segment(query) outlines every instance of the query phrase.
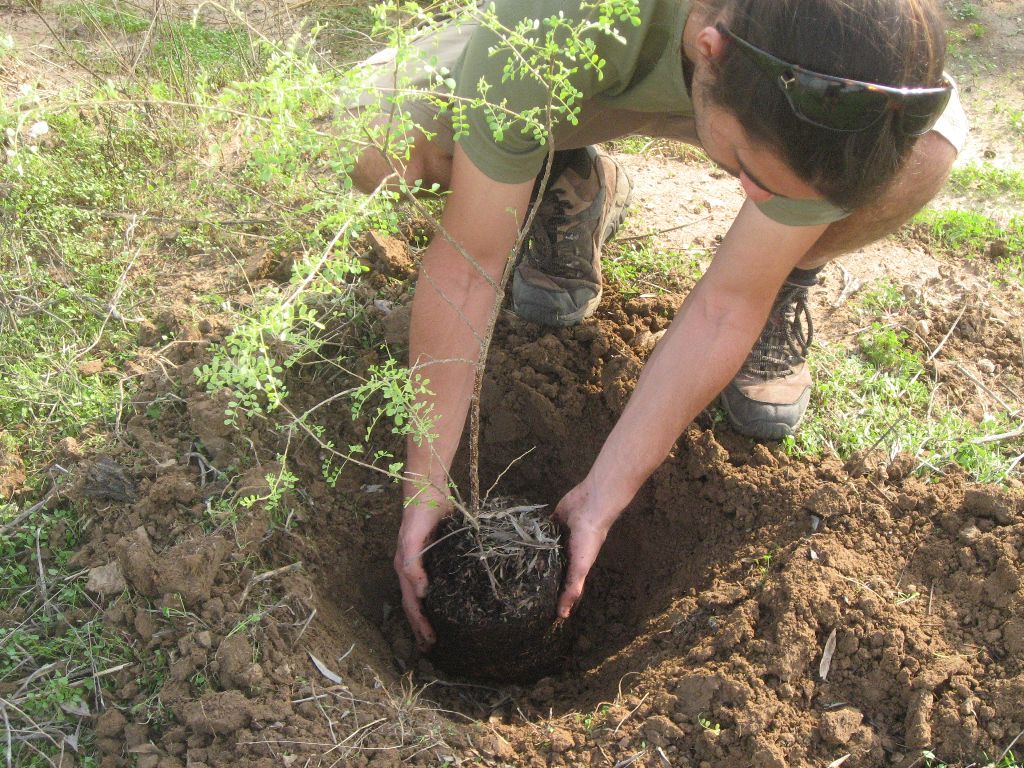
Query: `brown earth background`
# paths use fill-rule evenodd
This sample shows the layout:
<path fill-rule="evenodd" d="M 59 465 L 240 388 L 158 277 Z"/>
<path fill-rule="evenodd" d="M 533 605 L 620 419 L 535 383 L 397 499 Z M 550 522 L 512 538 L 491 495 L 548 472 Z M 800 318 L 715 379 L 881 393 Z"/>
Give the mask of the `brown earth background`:
<path fill-rule="evenodd" d="M 776 446 L 755 444 L 730 432 L 710 409 L 688 430 L 618 522 L 601 554 L 578 612 L 572 660 L 561 673 L 524 686 L 451 679 L 417 654 L 403 616 L 391 563 L 402 503 L 397 487 L 356 466 L 346 467 L 333 489 L 323 479 L 321 449 L 296 437 L 287 447 L 299 484 L 287 497 L 288 525 L 275 524 L 259 503 L 229 526 L 210 529 L 208 507 L 230 487 L 236 495 L 261 494 L 288 437 L 267 424 L 245 424 L 246 438 L 223 424 L 224 397 L 206 394 L 192 373 L 231 329 L 221 319 L 188 313 L 188 294 L 210 280 L 194 274 L 177 283 L 184 307 L 160 318 L 173 342 L 151 341 L 168 365 L 145 374 L 122 443 L 104 456 L 65 456 L 76 478 L 71 497 L 93 526 L 74 563 L 87 572 L 110 628 L 168 667 L 159 691 L 141 690 L 135 665 L 115 673 L 108 708 L 95 720 L 102 765 L 169 768 L 444 765 L 531 766 L 920 766 L 924 749 L 961 765 L 999 756 L 1024 730 L 1024 493 L 1014 477 L 1003 487 L 973 485 L 955 467 L 930 483 L 916 475 L 914 458 L 869 450 L 849 460 L 793 458 Z M 595 317 L 572 329 L 545 331 L 503 314 L 489 363 L 484 395 L 484 485 L 505 471 L 501 491 L 554 505 L 587 471 L 684 293 L 625 295 L 611 287 Z M 841 298 L 850 274 L 865 282 L 888 274 L 913 301 L 909 319 L 950 388 L 983 413 L 995 389 L 1019 408 L 1022 357 L 1021 289 L 992 283 L 986 265 L 953 261 L 907 237 L 868 248 L 827 268 L 814 308 L 820 338 L 849 340 L 858 319 Z M 655 247 L 713 246 L 741 201 L 738 187 L 670 144 L 620 157 L 636 180 L 636 212 L 619 238 L 658 231 Z M 362 289 L 373 335 L 402 350 L 417 251 L 405 242 L 383 237 L 363 254 L 370 268 Z M 987 3 L 983 9 L 1009 65 L 999 77 L 961 73 L 965 101 L 977 107 L 995 91 L 1020 101 L 1021 21 L 1014 3 Z M 302 370 L 292 375 L 290 406 L 297 414 L 335 394 L 338 384 Z M 967 151 L 1020 166 L 1021 143 L 989 143 L 982 132 Z M 327 434 L 340 446 L 358 440 L 362 428 L 339 401 Z M 156 695 L 169 716 L 158 722 L 136 722 L 124 713 Z M 379 346 L 348 362 L 356 378 L 385 357 Z M 241 462 L 251 468 L 228 482 L 211 471 Z M 223 278 L 241 294 L 253 289 L 239 274 Z M 173 403 L 154 418 L 144 412 L 155 401 Z"/>

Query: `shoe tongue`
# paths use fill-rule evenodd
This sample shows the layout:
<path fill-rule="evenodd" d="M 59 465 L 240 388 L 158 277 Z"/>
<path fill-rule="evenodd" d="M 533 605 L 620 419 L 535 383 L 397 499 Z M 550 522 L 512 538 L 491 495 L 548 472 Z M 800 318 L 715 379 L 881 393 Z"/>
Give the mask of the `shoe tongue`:
<path fill-rule="evenodd" d="M 581 178 L 588 179 L 594 167 L 586 147 L 577 149 L 560 151 L 556 152 L 552 167 L 551 179 L 556 179 L 569 169 L 573 170 Z"/>

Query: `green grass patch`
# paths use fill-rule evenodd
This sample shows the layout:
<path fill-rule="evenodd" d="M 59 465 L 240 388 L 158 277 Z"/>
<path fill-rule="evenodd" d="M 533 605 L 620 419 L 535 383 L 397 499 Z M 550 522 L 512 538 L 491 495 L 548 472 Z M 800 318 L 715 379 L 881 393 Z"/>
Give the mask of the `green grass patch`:
<path fill-rule="evenodd" d="M 117 375 L 82 371 L 86 363 L 117 370 L 132 354 L 126 349 L 133 333 L 120 314 L 127 308 L 117 298 L 139 243 L 132 240 L 130 219 L 119 214 L 138 207 L 160 186 L 152 171 L 163 164 L 164 149 L 137 120 L 92 122 L 70 112 L 47 116 L 48 144 L 21 148 L 11 162 L 0 168 L 0 184 L 8 189 L 0 217 L 5 242 L 0 254 L 0 268 L 5 273 L 0 310 L 0 358 L 5 361 L 5 375 L 0 378 L 0 421 L 24 443 L 28 453 L 41 452 L 45 446 L 67 435 L 78 436 L 86 427 L 113 412 L 120 392 Z"/>
<path fill-rule="evenodd" d="M 332 55 L 333 59 L 341 65 L 356 63 L 367 57 L 381 45 L 371 37 L 376 20 L 373 9 L 367 4 L 354 4 L 350 5 L 332 4 L 317 11 L 315 17 L 317 25 L 321 28 L 318 39 Z"/>
<path fill-rule="evenodd" d="M 631 135 L 608 142 L 608 146 L 616 152 L 626 154 L 645 155 L 649 153 L 663 154 L 679 158 L 685 162 L 693 164 L 711 164 L 704 151 L 698 147 L 679 141 L 652 137 L 641 135 Z"/>
<path fill-rule="evenodd" d="M 951 18 L 957 21 L 967 21 L 977 18 L 979 11 L 977 5 L 969 0 L 947 0 L 945 7 L 947 12 Z"/>
<path fill-rule="evenodd" d="M 1019 109 L 1000 104 L 997 104 L 995 108 L 996 112 L 1005 116 L 1009 130 L 1015 136 L 1018 141 L 1024 140 L 1024 109 Z"/>
<path fill-rule="evenodd" d="M 1005 203 L 1019 202 L 1024 201 L 1024 174 L 1018 171 L 998 168 L 988 163 L 971 163 L 953 169 L 949 178 L 949 188 L 956 194 L 990 198 L 998 195 Z"/>
<path fill-rule="evenodd" d="M 628 296 L 675 291 L 690 285 L 699 279 L 710 260 L 710 255 L 705 249 L 694 247 L 684 251 L 656 248 L 644 239 L 623 244 L 616 250 L 609 250 L 602 259 L 602 270 L 605 277 L 618 286 L 623 293 Z"/>
<path fill-rule="evenodd" d="M 71 21 L 77 21 L 103 29 L 119 30 L 129 34 L 143 32 L 150 26 L 151 20 L 138 13 L 102 3 L 86 2 L 71 2 L 62 4 L 57 7 L 58 15 L 66 25 Z"/>
<path fill-rule="evenodd" d="M 248 30 L 240 26 L 215 27 L 201 21 L 183 21 L 164 15 L 150 16 L 110 3 L 79 1 L 58 6 L 58 13 L 65 28 L 80 24 L 98 30 L 91 40 L 73 39 L 67 43 L 81 61 L 95 71 L 106 74 L 130 76 L 129 89 L 137 82 L 141 71 L 150 79 L 172 86 L 180 96 L 187 96 L 196 88 L 220 87 L 260 70 L 264 57 L 259 42 L 251 38 Z M 108 35 L 110 31 L 129 35 L 129 41 L 141 43 L 145 34 L 147 47 L 140 61 L 136 62 L 136 52 L 114 44 Z"/>
<path fill-rule="evenodd" d="M 976 762 L 971 764 L 980 768 L 1024 768 L 1024 760 L 1016 754 L 1009 748 L 1005 753 L 994 759 L 990 758 L 986 755 Z M 926 750 L 922 752 L 923 768 L 956 768 L 939 759 L 931 750 Z"/>
<path fill-rule="evenodd" d="M 14 738 L 10 758 L 14 765 L 35 768 L 53 765 L 47 757 L 64 738 L 77 739 L 82 718 L 98 712 L 98 685 L 103 685 L 104 676 L 97 674 L 135 660 L 131 648 L 107 629 L 84 590 L 81 576 L 69 572 L 68 559 L 83 534 L 81 522 L 71 511 L 58 508 L 55 512 L 34 514 L 13 529 L 0 531 L 0 613 L 5 619 L 0 625 L 0 687 L 5 691 L 6 715 L 20 734 L 29 734 L 31 738 Z M 16 511 L 9 505 L 0 507 L 0 527 L 11 521 Z M 96 766 L 85 749 L 80 766 Z M 88 747 L 89 733 L 83 734 L 81 747 Z"/>
<path fill-rule="evenodd" d="M 907 304 L 907 299 L 902 289 L 888 277 L 883 277 L 860 293 L 860 307 L 865 314 L 876 317 L 890 315 L 898 312 Z"/>
<path fill-rule="evenodd" d="M 980 213 L 972 211 L 926 209 L 917 215 L 913 220 L 919 234 L 949 253 L 969 258 L 984 256 L 990 258 L 997 268 L 1014 280 L 1024 283 L 1024 217 L 1016 216 L 1004 225 Z"/>
<path fill-rule="evenodd" d="M 179 92 L 186 94 L 196 88 L 220 88 L 230 83 L 257 74 L 264 61 L 264 55 L 259 44 L 251 39 L 247 31 L 239 29 L 216 29 L 200 23 L 165 22 L 161 24 L 156 33 L 147 69 L 160 80 L 174 85 Z"/>
<path fill-rule="evenodd" d="M 836 455 L 845 460 L 858 451 L 877 448 L 893 456 L 903 451 L 917 458 L 924 473 L 940 472 L 952 463 L 959 465 L 978 482 L 1003 482 L 1012 468 L 1014 457 L 1024 451 L 1024 440 L 984 442 L 985 438 L 1011 431 L 1017 425 L 1006 415 L 993 416 L 978 423 L 963 416 L 954 403 L 947 403 L 928 377 L 922 356 L 909 345 L 907 332 L 876 322 L 857 338 L 857 350 L 849 351 L 836 345 L 814 346 L 808 359 L 816 380 L 808 415 L 796 436 L 785 441 L 789 449 L 798 454 Z"/>

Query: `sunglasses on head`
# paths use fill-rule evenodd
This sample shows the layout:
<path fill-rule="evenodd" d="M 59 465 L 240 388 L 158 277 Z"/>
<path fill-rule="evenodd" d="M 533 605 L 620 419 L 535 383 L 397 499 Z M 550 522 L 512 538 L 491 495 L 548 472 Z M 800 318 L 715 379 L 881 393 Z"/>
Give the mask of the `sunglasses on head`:
<path fill-rule="evenodd" d="M 823 128 L 841 132 L 857 132 L 868 128 L 889 112 L 897 113 L 897 127 L 906 135 L 915 136 L 924 134 L 933 126 L 949 100 L 953 86 L 944 74 L 942 85 L 937 87 L 893 87 L 817 73 L 782 60 L 735 35 L 720 21 L 714 26 L 782 90 L 796 116 L 804 121 Z"/>

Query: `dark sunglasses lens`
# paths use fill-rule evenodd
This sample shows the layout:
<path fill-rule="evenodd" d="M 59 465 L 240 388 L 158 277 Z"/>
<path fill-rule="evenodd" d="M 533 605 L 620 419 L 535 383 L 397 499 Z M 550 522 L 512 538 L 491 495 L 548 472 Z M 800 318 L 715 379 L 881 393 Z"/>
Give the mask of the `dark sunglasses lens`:
<path fill-rule="evenodd" d="M 905 98 L 900 107 L 900 125 L 905 134 L 912 136 L 917 136 L 925 133 L 932 127 L 947 105 L 951 96 L 951 88 L 938 93 L 922 94 Z"/>
<path fill-rule="evenodd" d="M 828 79 L 811 73 L 796 72 L 794 86 L 787 90 L 787 94 L 794 109 L 810 121 L 824 127 L 842 131 L 859 131 L 875 123 L 888 107 L 889 100 L 885 94 L 865 88 L 857 84 Z"/>

